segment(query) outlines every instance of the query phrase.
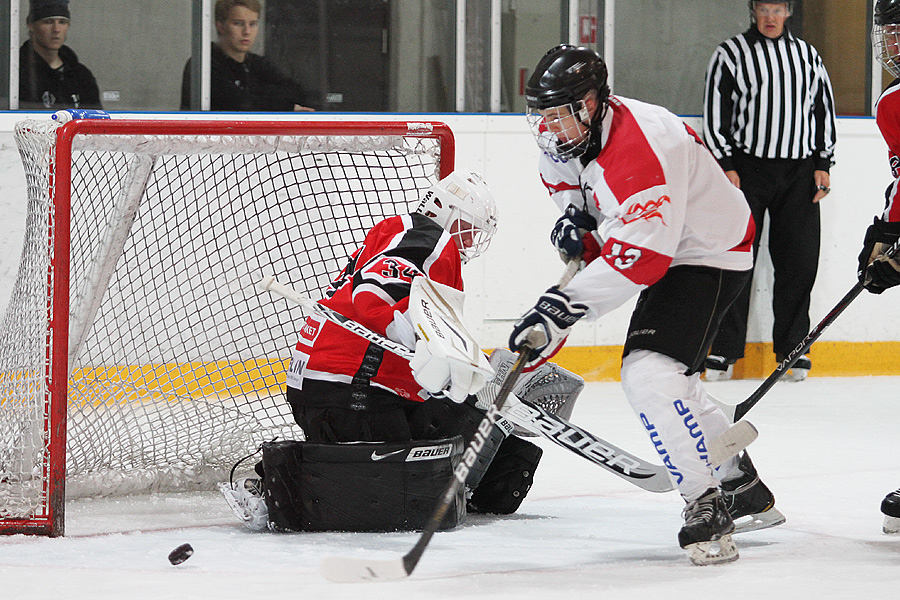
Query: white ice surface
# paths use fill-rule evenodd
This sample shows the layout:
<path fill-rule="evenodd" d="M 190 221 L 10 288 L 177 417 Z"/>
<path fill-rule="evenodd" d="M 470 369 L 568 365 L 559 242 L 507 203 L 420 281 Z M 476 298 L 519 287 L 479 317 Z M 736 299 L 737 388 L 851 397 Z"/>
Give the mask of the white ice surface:
<path fill-rule="evenodd" d="M 733 564 L 707 567 L 692 566 L 676 542 L 683 504 L 676 493 L 654 494 L 638 489 L 570 453 L 547 444 L 534 486 L 517 515 L 500 518 L 470 517 L 464 526 L 435 536 L 413 575 L 401 583 L 334 584 L 321 578 L 317 567 L 324 556 L 395 558 L 408 551 L 418 536 L 412 533 L 376 534 L 322 533 L 282 535 L 250 532 L 237 522 L 217 493 L 143 496 L 71 502 L 67 508 L 67 537 L 54 539 L 20 536 L 0 538 L 0 588 L 3 598 L 89 600 L 112 598 L 145 599 L 315 599 L 348 598 L 405 600 L 475 598 L 541 600 L 549 598 L 645 599 L 793 599 L 896 598 L 900 589 L 900 536 L 882 535 L 879 506 L 884 494 L 900 486 L 900 430 L 899 378 L 811 379 L 801 383 L 778 383 L 747 416 L 761 431 L 750 451 L 763 478 L 775 494 L 787 521 L 782 527 L 735 536 L 742 558 Z M 647 459 L 654 453 L 616 383 L 591 383 L 580 398 L 571 421 Z M 709 390 L 723 400 L 739 401 L 751 393 L 759 381 L 710 383 Z M 185 541 L 193 544 L 195 555 L 177 568 L 166 561 L 168 552 Z"/>

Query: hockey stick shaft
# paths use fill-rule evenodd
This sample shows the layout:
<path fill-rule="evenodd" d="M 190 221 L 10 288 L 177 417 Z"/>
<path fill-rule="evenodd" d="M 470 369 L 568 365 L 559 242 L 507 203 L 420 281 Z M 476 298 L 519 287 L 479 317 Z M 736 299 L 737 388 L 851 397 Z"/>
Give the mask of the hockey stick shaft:
<path fill-rule="evenodd" d="M 323 317 L 373 343 L 407 360 L 411 360 L 415 353 L 404 345 L 379 334 L 339 313 L 300 293 L 288 286 L 279 283 L 274 276 L 267 276 L 257 284 L 260 289 L 273 292 L 302 307 Z"/>
<path fill-rule="evenodd" d="M 855 300 L 865 288 L 863 283 L 857 282 L 832 309 L 776 368 L 749 397 L 734 407 L 733 425 L 724 432 L 709 442 L 708 446 L 711 459 L 715 455 L 715 460 L 720 464 L 741 451 L 755 439 L 758 432 L 752 424 L 742 419 L 797 361 L 822 334 L 827 327 Z"/>
<path fill-rule="evenodd" d="M 860 294 L 865 289 L 863 283 L 856 283 L 831 310 L 788 355 L 751 395 L 735 407 L 734 421 L 737 421 L 744 417 L 788 370 L 805 354 L 813 343 L 822 335 L 824 331 Z"/>
<path fill-rule="evenodd" d="M 437 530 L 454 499 L 465 482 L 469 471 L 479 457 L 487 434 L 496 422 L 500 409 L 511 391 L 513 386 L 530 358 L 532 352 L 530 348 L 526 348 L 518 357 L 515 363 L 481 422 L 475 435 L 470 441 L 462 460 L 454 471 L 454 476 L 451 483 L 415 545 L 403 558 L 403 566 L 407 574 L 411 573 L 419 561 L 432 537 Z"/>
<path fill-rule="evenodd" d="M 865 281 L 856 283 L 819 323 L 809 333 L 777 367 L 775 371 L 746 399 L 735 408 L 734 420 L 736 421 L 742 418 L 797 361 L 822 334 L 827 327 L 858 297 L 870 281 L 870 277 L 866 277 Z M 900 252 L 900 238 L 883 254 L 890 258 L 896 258 Z"/>
<path fill-rule="evenodd" d="M 325 578 L 338 582 L 382 581 L 401 579 L 410 575 L 417 565 L 457 495 L 464 484 L 470 469 L 480 457 L 485 445 L 484 441 L 499 417 L 500 411 L 518 378 L 531 357 L 533 344 L 530 339 L 518 356 L 511 370 L 507 375 L 463 454 L 462 459 L 455 469 L 450 483 L 414 546 L 400 560 L 365 560 L 337 557 L 325 557 L 319 569 Z M 567 281 L 577 269 L 577 265 L 572 270 L 568 269 L 562 280 Z"/>

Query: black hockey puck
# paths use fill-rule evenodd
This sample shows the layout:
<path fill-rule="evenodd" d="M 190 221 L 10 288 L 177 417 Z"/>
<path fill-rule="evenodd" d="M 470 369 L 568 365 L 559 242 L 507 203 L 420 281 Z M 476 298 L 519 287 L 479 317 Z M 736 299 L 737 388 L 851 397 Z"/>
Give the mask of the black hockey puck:
<path fill-rule="evenodd" d="M 184 562 L 193 555 L 194 551 L 192 547 L 188 542 L 177 547 L 169 553 L 168 558 L 169 562 L 173 565 L 177 565 Z"/>

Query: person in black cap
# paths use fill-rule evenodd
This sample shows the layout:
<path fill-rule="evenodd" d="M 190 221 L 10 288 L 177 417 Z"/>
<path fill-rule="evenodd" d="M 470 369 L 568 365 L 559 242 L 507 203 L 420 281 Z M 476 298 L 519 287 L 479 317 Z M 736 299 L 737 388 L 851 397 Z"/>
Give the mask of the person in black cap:
<path fill-rule="evenodd" d="M 91 71 L 79 62 L 76 55 L 65 43 L 70 22 L 69 0 L 31 0 L 26 22 L 29 30 L 29 39 L 20 47 L 19 107 L 25 109 L 102 108 L 97 83 Z"/>

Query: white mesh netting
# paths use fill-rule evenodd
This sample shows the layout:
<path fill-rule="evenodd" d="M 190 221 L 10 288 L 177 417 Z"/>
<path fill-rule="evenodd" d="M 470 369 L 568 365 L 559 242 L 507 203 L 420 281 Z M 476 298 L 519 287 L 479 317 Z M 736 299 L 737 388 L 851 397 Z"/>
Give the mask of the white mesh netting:
<path fill-rule="evenodd" d="M 302 317 L 299 309 L 256 289 L 255 284 L 268 273 L 317 299 L 370 228 L 383 217 L 405 212 L 438 177 L 441 146 L 436 138 L 413 136 L 271 136 L 159 135 L 150 131 L 145 135 L 78 135 L 72 153 L 68 398 L 67 496 L 204 488 L 226 477 L 233 464 L 269 439 L 302 437 L 283 398 L 283 372 Z M 46 493 L 48 405 L 46 364 L 53 359 L 48 348 L 48 286 L 54 209 L 50 181 L 54 168 L 55 123 L 27 122 L 18 125 L 16 135 L 28 178 L 29 204 L 25 243 L 16 287 L 0 328 L 0 518 L 20 518 L 40 511 Z"/>

